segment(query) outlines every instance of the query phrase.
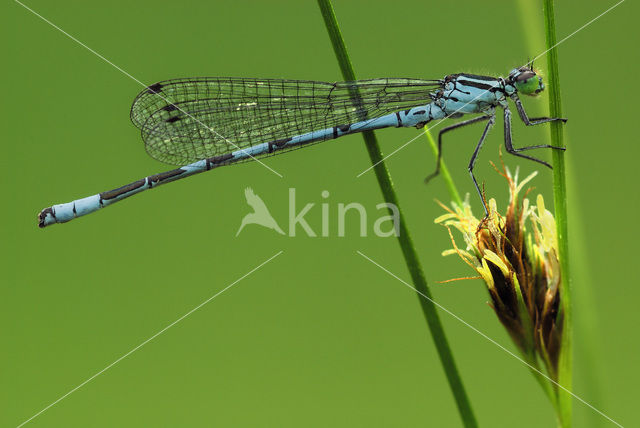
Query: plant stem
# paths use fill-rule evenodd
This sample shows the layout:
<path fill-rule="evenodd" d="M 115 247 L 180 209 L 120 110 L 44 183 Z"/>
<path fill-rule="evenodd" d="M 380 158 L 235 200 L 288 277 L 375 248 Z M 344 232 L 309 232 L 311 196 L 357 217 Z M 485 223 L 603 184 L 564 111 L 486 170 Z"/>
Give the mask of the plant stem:
<path fill-rule="evenodd" d="M 553 180 L 554 200 L 558 245 L 562 279 L 560 293 L 562 305 L 558 316 L 563 316 L 563 325 L 562 340 L 558 370 L 558 383 L 568 390 L 572 388 L 572 322 L 571 281 L 569 265 L 568 234 L 566 197 L 566 184 L 564 152 L 559 150 L 553 150 Z M 548 50 L 547 55 L 549 91 L 549 108 L 551 117 L 562 117 L 558 63 L 555 28 L 554 0 L 543 0 L 546 45 Z M 572 397 L 563 390 L 557 389 L 560 424 L 564 427 L 570 427 L 572 422 Z M 557 121 L 550 124 L 551 144 L 555 146 L 564 147 L 562 123 Z"/>
<path fill-rule="evenodd" d="M 477 427 L 477 423 L 457 368 L 429 289 L 413 243 L 405 222 L 389 172 L 383 160 L 382 154 L 376 138 L 374 132 L 364 132 L 363 136 L 381 191 L 386 202 L 396 206 L 399 214 L 399 233 L 398 240 L 407 266 L 417 291 L 428 297 L 427 299 L 418 297 L 435 345 L 457 405 L 458 410 L 465 427 Z M 317 0 L 345 81 L 355 81 L 356 77 L 341 34 L 330 0 Z M 357 93 L 352 95 L 358 97 Z"/>
<path fill-rule="evenodd" d="M 558 403 L 556 392 L 553 385 L 552 385 L 547 378 L 540 374 L 544 372 L 542 366 L 541 368 L 535 355 L 529 355 L 523 354 L 524 360 L 533 367 L 535 368 L 535 370 L 531 368 L 529 369 L 531 373 L 539 384 L 552 405 L 556 413 L 559 414 Z"/>

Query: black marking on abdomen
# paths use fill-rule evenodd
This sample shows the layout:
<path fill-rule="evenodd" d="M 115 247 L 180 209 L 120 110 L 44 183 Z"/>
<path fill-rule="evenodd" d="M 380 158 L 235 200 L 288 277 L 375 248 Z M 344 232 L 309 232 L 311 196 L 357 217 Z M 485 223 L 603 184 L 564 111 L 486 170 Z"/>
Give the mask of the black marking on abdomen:
<path fill-rule="evenodd" d="M 218 166 L 219 166 L 226 161 L 233 158 L 233 154 L 229 153 L 226 154 L 212 157 L 206 159 L 206 169 L 207 171 Z"/>
<path fill-rule="evenodd" d="M 175 117 L 171 117 L 165 120 L 166 123 L 172 123 L 177 121 L 181 119 L 181 117 L 179 116 L 173 116 Z"/>
<path fill-rule="evenodd" d="M 426 110 L 421 110 L 414 112 L 413 115 L 421 115 L 426 113 Z"/>
<path fill-rule="evenodd" d="M 148 182 L 148 186 L 151 187 L 152 183 L 161 182 L 165 180 L 187 172 L 187 171 L 181 168 L 172 170 L 152 175 L 147 177 Z"/>
<path fill-rule="evenodd" d="M 345 125 L 338 125 L 337 127 L 341 132 L 346 133 L 350 130 L 351 126 L 352 125 L 347 124 Z"/>
<path fill-rule="evenodd" d="M 338 128 L 339 127 L 335 126 L 333 128 L 333 137 L 334 139 L 338 138 Z"/>
<path fill-rule="evenodd" d="M 141 179 L 126 185 L 119 188 L 104 192 L 99 194 L 101 200 L 109 200 L 117 197 L 143 186 L 147 179 Z"/>
<path fill-rule="evenodd" d="M 38 224 L 39 228 L 43 228 L 46 226 L 45 223 L 46 218 L 49 213 L 55 220 L 57 218 L 56 217 L 52 207 L 48 207 L 40 212 L 38 215 Z"/>
<path fill-rule="evenodd" d="M 73 202 L 72 211 L 74 215 L 75 217 L 77 213 L 76 208 L 76 204 L 74 203 Z"/>
<path fill-rule="evenodd" d="M 397 127 L 402 127 L 402 120 L 399 112 L 396 112 L 397 122 L 398 120 Z"/>
<path fill-rule="evenodd" d="M 272 141 L 268 143 L 268 153 L 272 153 L 275 150 L 282 147 L 287 143 L 293 139 L 291 138 L 283 138 L 285 139 L 280 139 Z"/>
<path fill-rule="evenodd" d="M 160 83 L 155 83 L 155 84 L 148 86 L 146 92 L 150 94 L 156 94 L 160 92 L 160 89 L 164 86 Z"/>

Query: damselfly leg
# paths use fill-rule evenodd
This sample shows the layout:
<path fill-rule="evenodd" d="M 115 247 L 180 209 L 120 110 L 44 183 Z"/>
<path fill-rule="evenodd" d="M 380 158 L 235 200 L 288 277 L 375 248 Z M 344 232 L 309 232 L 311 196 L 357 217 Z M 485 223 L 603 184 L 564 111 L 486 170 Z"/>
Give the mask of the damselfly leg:
<path fill-rule="evenodd" d="M 469 162 L 468 169 L 476 189 L 481 199 L 485 212 L 485 216 L 488 216 L 488 209 L 484 198 L 473 172 L 478 154 L 484 142 L 489 131 L 495 123 L 495 107 L 487 114 L 449 126 L 441 130 L 438 136 L 438 148 L 436 164 L 436 168 L 434 172 L 425 178 L 425 183 L 427 183 L 439 175 L 442 156 L 442 135 L 452 130 L 483 121 L 488 120 L 488 122 Z M 513 146 L 511 129 L 511 113 L 509 107 L 505 104 L 500 105 L 504 111 L 504 139 L 507 152 L 513 155 L 539 163 L 547 167 L 552 168 L 549 163 L 535 157 L 519 153 L 521 152 L 534 149 L 547 148 L 559 150 L 565 150 L 565 147 L 559 147 L 546 144 L 542 145 L 535 145 L 516 148 Z M 517 94 L 513 94 L 510 98 L 514 101 L 520 117 L 527 127 L 555 121 L 562 121 L 564 124 L 567 120 L 563 118 L 555 118 L 545 117 L 529 118 Z"/>
<path fill-rule="evenodd" d="M 450 126 L 446 127 L 439 132 L 438 137 L 437 155 L 436 168 L 434 172 L 428 176 L 424 180 L 425 184 L 429 183 L 432 179 L 439 175 L 441 163 L 442 155 L 442 137 L 446 132 L 469 125 L 486 120 L 489 120 L 491 116 L 487 115 L 486 115 L 460 122 Z"/>
<path fill-rule="evenodd" d="M 523 106 L 521 101 L 518 96 L 514 94 L 511 98 L 514 102 L 518 111 L 520 117 L 523 122 L 528 126 L 532 126 L 555 121 L 561 121 L 564 123 L 568 122 L 566 118 L 557 118 L 543 117 L 529 118 Z M 539 147 L 560 149 L 564 150 L 564 148 L 553 146 L 548 145 L 544 145 Z"/>
<path fill-rule="evenodd" d="M 543 165 L 549 168 L 553 167 L 547 162 L 532 156 L 526 155 L 518 152 L 538 148 L 557 148 L 547 145 L 529 146 L 517 149 L 513 147 L 512 141 L 511 124 L 511 112 L 507 107 L 504 111 L 504 135 L 505 145 L 507 152 L 513 155 L 526 159 L 534 161 Z"/>
<path fill-rule="evenodd" d="M 534 157 L 520 153 L 520 152 L 534 149 L 545 148 L 560 150 L 567 150 L 563 147 L 559 147 L 550 145 L 536 145 L 517 148 L 513 147 L 511 128 L 511 113 L 509 108 L 504 108 L 504 137 L 506 150 L 511 154 L 516 156 L 537 162 L 549 168 L 553 168 L 550 164 L 544 161 Z M 516 102 L 520 116 L 525 124 L 529 126 L 560 120 L 566 123 L 566 119 L 558 118 L 549 118 L 545 117 L 529 119 L 526 114 L 520 103 Z"/>
<path fill-rule="evenodd" d="M 485 213 L 485 217 L 488 217 L 489 213 L 483 194 L 481 191 L 473 172 L 476 160 L 480 150 L 485 140 L 488 133 L 495 123 L 495 113 L 493 110 L 488 118 L 488 122 L 478 143 L 477 144 L 468 166 L 468 170 L 473 181 L 475 187 L 481 199 Z"/>

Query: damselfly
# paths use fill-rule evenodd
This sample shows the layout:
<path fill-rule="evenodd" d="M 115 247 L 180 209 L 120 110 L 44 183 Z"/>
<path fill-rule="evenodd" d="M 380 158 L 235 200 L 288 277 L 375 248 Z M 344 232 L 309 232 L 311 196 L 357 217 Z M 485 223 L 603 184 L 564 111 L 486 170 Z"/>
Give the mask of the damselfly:
<path fill-rule="evenodd" d="M 511 71 L 507 78 L 460 74 L 453 74 L 439 80 L 388 78 L 334 83 L 294 80 L 235 78 L 191 78 L 168 80 L 149 86 L 136 97 L 131 108 L 131 120 L 140 130 L 148 152 L 153 158 L 167 163 L 185 166 L 141 179 L 116 189 L 44 209 L 38 215 L 40 227 L 72 220 L 150 188 L 222 166 L 285 152 L 297 148 L 355 133 L 390 127 L 422 127 L 434 120 L 460 117 L 466 114 L 481 115 L 452 125 L 441 130 L 438 139 L 438 153 L 435 172 L 426 179 L 438 176 L 442 152 L 442 136 L 448 131 L 483 121 L 487 123 L 468 165 L 470 175 L 486 210 L 486 206 L 473 172 L 476 158 L 490 129 L 494 125 L 497 107 L 504 110 L 504 134 L 506 149 L 511 154 L 535 161 L 549 167 L 548 163 L 520 152 L 537 148 L 563 149 L 546 144 L 518 148 L 513 147 L 511 136 L 511 114 L 507 100 L 512 99 L 523 122 L 528 126 L 566 119 L 542 117 L 529 119 L 517 94 L 536 95 L 544 89 L 543 83 L 530 64 Z"/>

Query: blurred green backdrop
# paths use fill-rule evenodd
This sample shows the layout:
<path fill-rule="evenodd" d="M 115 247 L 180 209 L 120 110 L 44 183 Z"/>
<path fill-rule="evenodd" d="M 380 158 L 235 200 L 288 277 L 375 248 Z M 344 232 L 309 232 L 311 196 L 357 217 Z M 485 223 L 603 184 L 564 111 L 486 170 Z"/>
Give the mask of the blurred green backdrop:
<path fill-rule="evenodd" d="M 352 136 L 264 161 L 285 177 L 281 179 L 256 163 L 225 168 L 152 191 L 72 223 L 39 230 L 34 216 L 41 208 L 103 191 L 169 168 L 148 157 L 127 112 L 141 86 L 13 1 L 2 5 L 2 197 L 0 426 L 16 426 L 136 346 L 279 251 L 284 253 L 32 421 L 31 426 L 440 426 L 459 426 L 459 418 L 416 298 L 405 286 L 356 254 L 357 249 L 405 280 L 409 278 L 395 238 L 360 237 L 356 215 L 349 216 L 346 238 L 337 237 L 337 204 L 359 202 L 369 210 L 369 232 L 379 213 L 380 193 L 373 173 L 355 176 L 370 165 L 361 136 Z M 637 426 L 638 342 L 636 303 L 640 293 L 635 265 L 639 200 L 636 184 L 638 148 L 630 96 L 637 71 L 637 4 L 628 1 L 559 47 L 570 178 L 570 234 L 574 276 L 576 327 L 574 392 L 624 425 Z M 315 1 L 176 2 L 172 1 L 53 2 L 30 0 L 27 5 L 146 84 L 173 77 L 208 75 L 340 80 L 341 76 Z M 359 78 L 394 77 L 438 78 L 457 71 L 501 75 L 543 51 L 541 7 L 533 1 L 523 15 L 516 2 L 434 1 L 335 1 L 334 6 Z M 449 200 L 442 180 L 425 187 L 421 181 L 435 165 L 424 136 L 387 160 L 436 301 L 511 350 L 515 350 L 488 305 L 483 284 L 477 280 L 442 284 L 435 282 L 473 274 L 458 259 L 439 256 L 450 245 L 446 230 L 432 222 L 442 212 L 433 199 Z M 553 411 L 527 369 L 519 362 L 445 313 L 440 313 L 480 426 L 554 426 Z M 300 229 L 294 239 L 254 225 L 234 237 L 243 216 L 249 212 L 243 192 L 249 185 L 263 198 L 282 227 L 287 227 L 289 188 L 295 188 L 298 206 L 315 203 L 306 219 L 318 233 L 322 222 L 321 203 L 329 203 L 331 236 L 310 238 Z M 465 167 L 482 127 L 452 133 L 444 156 L 462 193 L 473 191 Z M 614 3 L 591 1 L 558 3 L 556 12 L 558 38 L 568 35 Z M 477 172 L 503 207 L 507 188 L 490 166 L 502 142 L 500 121 L 481 154 Z M 389 129 L 377 133 L 386 154 L 418 134 L 415 129 Z M 516 121 L 514 133 L 518 145 L 536 144 L 548 138 L 547 127 L 528 128 Z M 587 406 L 575 400 L 575 426 L 613 426 Z M 551 205 L 551 173 L 543 169 L 533 183 Z M 547 100 L 525 99 L 529 115 L 545 114 Z M 507 156 L 507 165 L 527 173 L 539 167 Z M 482 210 L 473 194 L 475 212 Z"/>

